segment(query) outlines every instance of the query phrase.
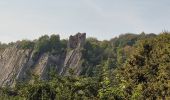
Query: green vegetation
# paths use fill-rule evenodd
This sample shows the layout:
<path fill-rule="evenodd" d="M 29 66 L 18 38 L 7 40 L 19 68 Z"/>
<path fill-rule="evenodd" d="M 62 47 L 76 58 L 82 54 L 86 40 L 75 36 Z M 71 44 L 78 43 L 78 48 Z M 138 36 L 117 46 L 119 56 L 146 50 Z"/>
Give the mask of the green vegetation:
<path fill-rule="evenodd" d="M 19 41 L 18 44 L 19 48 L 24 49 L 32 49 L 34 46 L 34 42 L 27 40 L 21 40 L 23 41 Z"/>
<path fill-rule="evenodd" d="M 5 100 L 56 100 L 161 100 L 170 100 L 170 33 L 166 32 L 162 33 L 158 35 L 152 34 L 145 34 L 144 32 L 138 35 L 128 33 L 112 39 L 109 41 L 100 41 L 94 38 L 88 38 L 84 47 L 83 51 L 83 71 L 79 77 L 70 72 L 71 75 L 67 76 L 59 76 L 54 73 L 50 73 L 50 79 L 45 81 L 46 80 L 41 80 L 35 75 L 34 82 L 26 83 L 21 82 L 17 84 L 14 88 L 9 88 L 5 87 L 1 89 L 0 94 L 1 95 L 0 99 Z M 22 49 L 28 49 L 33 48 L 34 52 L 38 54 L 46 52 L 49 52 L 55 55 L 66 51 L 66 40 L 60 40 L 59 36 L 55 35 L 49 36 L 46 35 L 41 37 L 37 40 L 33 42 L 27 41 L 21 41 Z"/>
<path fill-rule="evenodd" d="M 128 90 L 127 95 L 128 97 L 136 99 L 157 99 L 159 98 L 163 100 L 168 99 L 167 97 L 170 97 L 170 86 L 169 88 L 170 82 L 170 56 L 170 35 L 168 34 L 162 34 L 155 38 L 152 38 L 138 42 L 136 46 L 137 46 L 135 51 L 128 61 L 127 59 L 127 61 L 122 69 L 122 76 L 124 79 L 128 84 L 126 87 L 126 90 Z"/>
<path fill-rule="evenodd" d="M 0 53 L 4 51 L 7 46 L 8 45 L 0 42 Z"/>
<path fill-rule="evenodd" d="M 18 41 L 16 42 L 18 48 L 26 50 L 24 49 L 32 49 L 34 52 L 33 56 L 34 60 L 38 59 L 39 55 L 45 53 L 45 52 L 47 53 L 48 52 L 54 55 L 56 55 L 62 53 L 66 51 L 67 43 L 67 41 L 65 40 L 60 40 L 60 36 L 58 35 L 53 34 L 53 35 L 50 36 L 50 37 L 47 35 L 42 36 L 37 40 L 32 41 L 26 40 Z M 8 45 L 12 45 L 16 43 L 9 43 Z M 1 49 L 2 48 L 4 47 L 0 45 Z"/>

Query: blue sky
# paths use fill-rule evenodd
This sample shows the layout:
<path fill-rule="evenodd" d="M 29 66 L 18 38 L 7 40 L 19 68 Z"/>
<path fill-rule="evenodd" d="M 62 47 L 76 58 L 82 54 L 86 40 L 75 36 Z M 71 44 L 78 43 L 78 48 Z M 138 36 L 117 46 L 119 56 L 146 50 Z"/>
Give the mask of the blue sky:
<path fill-rule="evenodd" d="M 141 33 L 143 30 L 147 33 L 153 32 L 154 33 L 158 33 L 165 29 L 167 30 L 170 29 L 170 0 L 0 0 L 0 41 L 4 42 L 8 42 L 13 41 L 24 39 L 33 39 L 37 38 L 42 35 L 47 34 L 60 34 L 61 38 L 68 38 L 69 35 L 74 34 L 78 32 L 86 32 L 88 36 L 96 37 L 101 40 L 105 39 L 109 39 L 120 34 L 129 32 L 134 33 Z"/>

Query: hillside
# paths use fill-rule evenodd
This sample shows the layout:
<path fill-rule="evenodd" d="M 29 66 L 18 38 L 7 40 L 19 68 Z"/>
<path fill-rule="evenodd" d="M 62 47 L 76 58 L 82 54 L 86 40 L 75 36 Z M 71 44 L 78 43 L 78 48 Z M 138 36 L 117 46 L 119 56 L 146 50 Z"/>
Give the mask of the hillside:
<path fill-rule="evenodd" d="M 130 34 L 132 33 L 123 34 L 118 37 L 113 38 L 109 40 L 100 41 L 95 38 L 86 38 L 86 33 L 78 33 L 74 36 L 70 36 L 68 40 L 61 40 L 59 35 L 50 35 L 52 36 L 45 35 L 34 41 L 24 40 L 12 43 L 0 45 L 0 76 L 1 96 L 2 99 L 15 99 L 45 100 L 47 99 L 56 100 L 67 99 L 65 100 L 80 99 L 105 99 L 122 100 L 126 99 L 141 100 L 150 99 L 154 100 L 159 99 L 168 100 L 170 97 L 170 76 L 169 78 L 170 70 L 169 64 L 170 50 L 170 33 L 165 32 L 158 35 L 141 33 L 142 34 Z"/>

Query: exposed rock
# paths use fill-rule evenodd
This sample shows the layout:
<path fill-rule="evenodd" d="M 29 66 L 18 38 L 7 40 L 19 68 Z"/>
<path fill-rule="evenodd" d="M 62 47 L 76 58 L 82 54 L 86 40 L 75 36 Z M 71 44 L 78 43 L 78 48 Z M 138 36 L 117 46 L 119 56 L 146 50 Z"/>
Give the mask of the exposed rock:
<path fill-rule="evenodd" d="M 69 75 L 69 70 L 72 69 L 76 75 L 79 75 L 81 73 L 82 65 L 82 51 L 81 51 L 85 43 L 86 35 L 85 33 L 81 34 L 82 33 L 79 33 L 74 36 L 70 36 L 68 43 L 68 46 L 67 53 L 64 52 L 63 54 L 53 55 L 49 52 L 40 54 L 36 61 L 33 60 L 33 56 L 34 52 L 32 49 L 22 49 L 18 47 L 18 43 L 13 46 L 7 48 L 2 52 L 4 53 L 0 53 L 0 86 L 8 85 L 10 86 L 14 86 L 17 81 L 29 81 L 31 80 L 31 76 L 32 74 L 37 75 L 39 75 L 41 79 L 45 80 L 49 78 L 48 76 L 51 69 L 57 73 L 61 75 Z"/>
<path fill-rule="evenodd" d="M 33 67 L 32 72 L 36 75 L 38 75 L 41 79 L 46 80 L 48 80 L 49 76 L 51 72 L 52 71 L 56 73 L 56 74 L 60 72 L 64 62 L 64 58 L 61 57 L 64 55 L 58 55 L 54 56 L 49 54 L 50 53 L 45 53 L 41 55 L 41 56 L 34 66 L 34 69 Z"/>
<path fill-rule="evenodd" d="M 81 71 L 82 59 L 82 53 L 81 51 L 85 43 L 86 35 L 86 33 L 80 34 L 82 33 L 79 33 L 74 36 L 70 36 L 68 44 L 68 48 L 69 48 L 67 52 L 66 58 L 64 64 L 63 68 L 60 73 L 62 75 L 67 75 L 69 74 L 69 70 L 73 70 L 74 72 L 74 74 L 79 75 Z"/>
<path fill-rule="evenodd" d="M 41 56 L 37 63 L 36 63 L 34 68 L 33 71 L 34 74 L 40 76 L 41 79 L 46 79 L 46 75 L 44 74 L 48 74 L 46 72 L 48 69 L 47 64 L 48 66 L 49 60 L 49 55 L 45 53 L 46 54 L 41 55 Z"/>
<path fill-rule="evenodd" d="M 22 69 L 27 63 L 29 58 L 29 53 L 30 55 L 31 50 L 20 50 L 16 47 L 18 46 L 16 44 L 15 46 L 7 48 L 2 54 L 1 56 L 0 63 L 0 86 L 5 85 L 12 85 L 19 76 L 19 74 L 22 72 L 20 72 Z"/>
<path fill-rule="evenodd" d="M 69 39 L 68 46 L 68 48 L 75 49 L 79 47 L 83 47 L 85 43 L 86 35 L 86 33 L 78 33 L 74 36 L 71 35 Z"/>

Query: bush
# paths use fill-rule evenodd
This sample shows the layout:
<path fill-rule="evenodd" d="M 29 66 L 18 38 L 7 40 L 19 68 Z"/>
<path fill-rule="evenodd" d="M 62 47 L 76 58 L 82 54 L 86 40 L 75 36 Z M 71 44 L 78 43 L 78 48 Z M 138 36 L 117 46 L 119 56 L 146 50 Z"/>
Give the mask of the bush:
<path fill-rule="evenodd" d="M 22 49 L 33 49 L 34 47 L 34 42 L 27 40 L 23 40 L 18 42 L 18 47 Z"/>

